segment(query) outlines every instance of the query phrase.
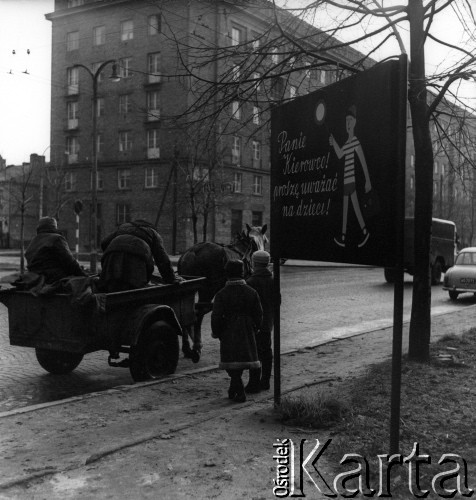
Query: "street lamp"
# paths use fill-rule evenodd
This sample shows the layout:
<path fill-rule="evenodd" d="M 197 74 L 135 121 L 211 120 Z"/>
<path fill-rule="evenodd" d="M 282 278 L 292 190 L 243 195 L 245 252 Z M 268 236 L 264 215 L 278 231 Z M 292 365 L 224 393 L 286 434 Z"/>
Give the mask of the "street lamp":
<path fill-rule="evenodd" d="M 86 66 L 81 64 L 77 64 L 73 67 L 80 67 L 85 69 L 92 78 L 93 86 L 93 94 L 92 98 L 93 102 L 92 140 L 92 168 L 91 211 L 91 224 L 90 247 L 90 270 L 93 274 L 97 272 L 97 142 L 97 96 L 98 78 L 102 71 L 108 64 L 112 64 L 112 73 L 109 79 L 117 83 L 121 78 L 117 73 L 117 65 L 116 60 L 112 59 L 104 62 L 93 72 Z"/>

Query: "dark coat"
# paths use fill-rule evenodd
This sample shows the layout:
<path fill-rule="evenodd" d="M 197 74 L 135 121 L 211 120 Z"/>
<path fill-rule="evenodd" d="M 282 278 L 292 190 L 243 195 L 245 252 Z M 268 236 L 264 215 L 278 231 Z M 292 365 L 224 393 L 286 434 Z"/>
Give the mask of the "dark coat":
<path fill-rule="evenodd" d="M 220 339 L 220 361 L 219 368 L 229 370 L 259 368 L 260 364 L 257 352 L 255 334 L 262 320 L 262 310 L 258 294 L 241 279 L 227 281 L 224 287 L 216 295 L 214 299 L 211 321 L 212 337 Z"/>
<path fill-rule="evenodd" d="M 25 253 L 28 271 L 45 276 L 45 282 L 49 284 L 66 277 L 71 276 L 84 276 L 86 275 L 73 255 L 70 250 L 66 240 L 59 231 L 40 229 L 30 243 Z"/>
<path fill-rule="evenodd" d="M 271 271 L 267 268 L 261 267 L 263 268 L 257 268 L 253 271 L 252 276 L 247 279 L 246 283 L 258 292 L 263 310 L 263 320 L 259 330 L 266 332 L 271 332 L 273 328 L 274 322 L 273 293 L 273 276 Z"/>
<path fill-rule="evenodd" d="M 162 239 L 155 229 L 148 225 L 135 222 L 129 222 L 122 225 L 102 241 L 101 246 L 104 253 L 101 260 L 102 268 L 100 279 L 101 285 L 109 291 L 114 291 L 146 287 L 153 273 L 155 263 L 162 277 L 166 283 L 173 283 L 175 279 L 175 274 L 168 256 L 164 248 Z"/>

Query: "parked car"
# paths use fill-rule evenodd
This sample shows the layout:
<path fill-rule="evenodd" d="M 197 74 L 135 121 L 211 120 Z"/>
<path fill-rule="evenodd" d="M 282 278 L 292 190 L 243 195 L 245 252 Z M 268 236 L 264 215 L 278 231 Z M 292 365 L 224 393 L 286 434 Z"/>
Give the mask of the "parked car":
<path fill-rule="evenodd" d="M 449 295 L 452 300 L 456 300 L 459 294 L 464 293 L 472 293 L 476 294 L 476 247 L 468 247 L 461 250 L 456 257 L 455 265 L 449 269 L 445 273 L 443 289 L 448 291 Z"/>

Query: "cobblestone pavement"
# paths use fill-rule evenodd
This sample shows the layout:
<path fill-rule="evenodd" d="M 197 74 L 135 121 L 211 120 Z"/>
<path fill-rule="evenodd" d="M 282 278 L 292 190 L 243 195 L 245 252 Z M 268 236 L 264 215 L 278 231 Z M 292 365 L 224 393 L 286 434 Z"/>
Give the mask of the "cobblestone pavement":
<path fill-rule="evenodd" d="M 47 373 L 37 362 L 34 349 L 9 345 L 7 310 L 5 306 L 0 304 L 0 413 L 6 411 L 31 405 L 108 389 L 117 386 L 133 384 L 129 369 L 109 367 L 107 361 L 108 352 L 103 351 L 87 354 L 77 369 L 70 374 L 57 376 Z M 181 373 L 192 369 L 215 365 L 218 358 L 218 343 L 209 342 L 204 347 L 201 360 L 197 365 L 186 359 L 180 358 L 177 373 Z M 210 339 L 209 320 L 204 322 L 203 335 Z"/>
<path fill-rule="evenodd" d="M 107 360 L 108 353 L 104 351 L 86 354 L 79 367 L 70 374 L 57 376 L 47 373 L 37 362 L 34 349 L 10 345 L 8 335 L 8 315 L 7 308 L 0 303 L 0 413 L 27 406 L 100 391 L 113 387 L 134 384 L 128 368 L 109 367 Z M 216 364 L 218 353 L 218 343 L 209 342 L 204 347 L 201 361 L 197 364 L 193 364 L 190 360 L 180 357 L 177 373 L 181 373 L 196 368 L 202 368 Z M 0 255 L 0 277 L 19 271 L 19 256 Z M 210 339 L 209 318 L 205 318 L 203 329 L 204 338 Z"/>

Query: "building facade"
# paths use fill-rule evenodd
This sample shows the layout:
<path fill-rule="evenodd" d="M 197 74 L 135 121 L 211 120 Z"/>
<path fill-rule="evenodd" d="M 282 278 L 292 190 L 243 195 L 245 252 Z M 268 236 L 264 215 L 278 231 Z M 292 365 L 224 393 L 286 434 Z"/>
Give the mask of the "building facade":
<path fill-rule="evenodd" d="M 125 221 L 142 217 L 156 223 L 170 253 L 182 252 L 196 241 L 205 239 L 228 243 L 245 224 L 260 225 L 269 222 L 269 106 L 275 102 L 314 90 L 344 75 L 345 71 L 333 62 L 328 72 L 325 65 L 294 72 L 289 78 L 273 77 L 272 68 L 285 64 L 291 69 L 297 58 L 286 57 L 285 46 L 271 45 L 275 31 L 270 3 L 266 1 L 242 2 L 215 1 L 71 0 L 55 0 L 55 11 L 45 16 L 52 22 L 52 43 L 51 158 L 64 173 L 64 190 L 70 201 L 62 208 L 61 221 L 71 235 L 76 224 L 73 203 L 81 199 L 84 208 L 80 216 L 81 249 L 88 251 L 91 237 L 91 201 L 93 146 L 97 154 L 97 241 Z M 334 60 L 351 63 L 361 56 L 349 48 L 333 55 Z M 108 78 L 114 70 L 120 78 L 118 82 Z M 308 25 L 295 29 L 316 30 Z M 201 102 L 206 94 L 211 96 L 208 102 Z M 271 76 L 261 80 L 264 73 Z"/>

